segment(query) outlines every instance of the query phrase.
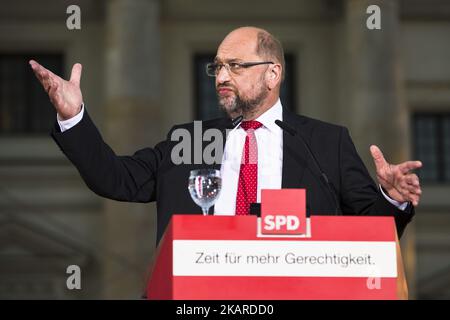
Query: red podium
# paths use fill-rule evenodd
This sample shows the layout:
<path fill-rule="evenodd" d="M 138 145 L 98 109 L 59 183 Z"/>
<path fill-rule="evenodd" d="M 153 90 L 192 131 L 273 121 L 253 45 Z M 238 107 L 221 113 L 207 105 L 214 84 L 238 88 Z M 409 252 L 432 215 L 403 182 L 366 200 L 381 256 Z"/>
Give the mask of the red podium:
<path fill-rule="evenodd" d="M 256 216 L 231 216 L 174 215 L 159 245 L 147 289 L 147 299 L 243 299 L 247 300 L 316 299 L 407 299 L 407 290 L 399 244 L 397 238 L 394 219 L 390 217 L 356 216 L 313 216 L 309 219 L 307 236 L 299 236 L 261 235 Z"/>

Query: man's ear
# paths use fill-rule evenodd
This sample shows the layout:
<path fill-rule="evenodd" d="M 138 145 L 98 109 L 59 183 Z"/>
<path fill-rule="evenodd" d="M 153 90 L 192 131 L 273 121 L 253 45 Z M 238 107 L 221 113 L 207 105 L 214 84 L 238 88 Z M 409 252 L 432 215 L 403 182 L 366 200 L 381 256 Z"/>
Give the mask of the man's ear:
<path fill-rule="evenodd" d="M 271 91 L 273 89 L 281 82 L 282 68 L 280 64 L 272 64 L 267 71 L 266 75 L 266 79 L 268 86 Z"/>

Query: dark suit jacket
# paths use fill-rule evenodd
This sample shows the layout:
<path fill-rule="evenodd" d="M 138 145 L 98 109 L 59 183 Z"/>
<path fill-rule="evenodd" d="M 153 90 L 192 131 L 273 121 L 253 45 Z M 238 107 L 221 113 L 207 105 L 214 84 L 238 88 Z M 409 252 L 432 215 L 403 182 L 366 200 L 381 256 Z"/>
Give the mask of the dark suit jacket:
<path fill-rule="evenodd" d="M 54 139 L 63 152 L 76 167 L 89 188 L 100 196 L 121 201 L 142 202 L 157 201 L 157 241 L 159 242 L 172 214 L 198 214 L 202 210 L 192 201 L 187 187 L 190 170 L 201 168 L 213 168 L 220 169 L 220 164 L 201 164 L 197 165 L 189 164 L 174 165 L 171 160 L 171 150 L 179 141 L 170 141 L 171 132 L 177 128 L 185 128 L 193 134 L 193 123 L 173 127 L 166 140 L 159 143 L 153 148 L 147 148 L 137 151 L 133 156 L 117 156 L 111 148 L 106 144 L 86 111 L 83 118 L 77 125 L 61 134 L 57 123 L 52 133 Z M 405 212 L 400 211 L 385 199 L 371 178 L 357 152 L 346 128 L 330 124 L 283 110 L 283 120 L 302 134 L 315 155 L 322 169 L 335 187 L 342 211 L 343 215 L 394 215 L 399 237 L 415 213 L 410 204 Z M 286 132 L 283 132 L 283 153 L 282 188 L 307 188 L 307 214 L 335 214 L 335 205 L 325 185 L 319 177 L 316 169 L 303 144 Z M 231 127 L 231 120 L 224 118 L 202 122 L 203 130 L 210 128 L 220 128 L 225 138 L 225 130 Z"/>

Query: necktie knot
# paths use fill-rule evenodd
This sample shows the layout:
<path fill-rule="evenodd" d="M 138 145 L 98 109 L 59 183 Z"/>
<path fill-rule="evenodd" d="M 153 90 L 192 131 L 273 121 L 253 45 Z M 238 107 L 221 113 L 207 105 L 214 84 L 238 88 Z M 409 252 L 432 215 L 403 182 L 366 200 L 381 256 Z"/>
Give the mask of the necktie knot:
<path fill-rule="evenodd" d="M 262 126 L 262 123 L 259 122 L 254 120 L 249 120 L 251 121 L 242 121 L 241 123 L 241 127 L 246 131 L 250 129 L 256 130 Z"/>

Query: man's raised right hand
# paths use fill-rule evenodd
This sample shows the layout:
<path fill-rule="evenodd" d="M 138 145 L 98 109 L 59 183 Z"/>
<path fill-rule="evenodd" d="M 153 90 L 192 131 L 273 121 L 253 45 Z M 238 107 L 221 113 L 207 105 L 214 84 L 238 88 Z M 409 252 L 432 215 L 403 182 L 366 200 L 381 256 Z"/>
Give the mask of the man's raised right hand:
<path fill-rule="evenodd" d="M 83 101 L 82 94 L 80 88 L 80 81 L 82 69 L 82 64 L 77 63 L 73 66 L 69 82 L 63 79 L 42 66 L 34 60 L 30 60 L 29 62 L 36 76 L 41 83 L 47 93 L 59 116 L 60 120 L 66 120 L 72 118 L 80 112 Z"/>

